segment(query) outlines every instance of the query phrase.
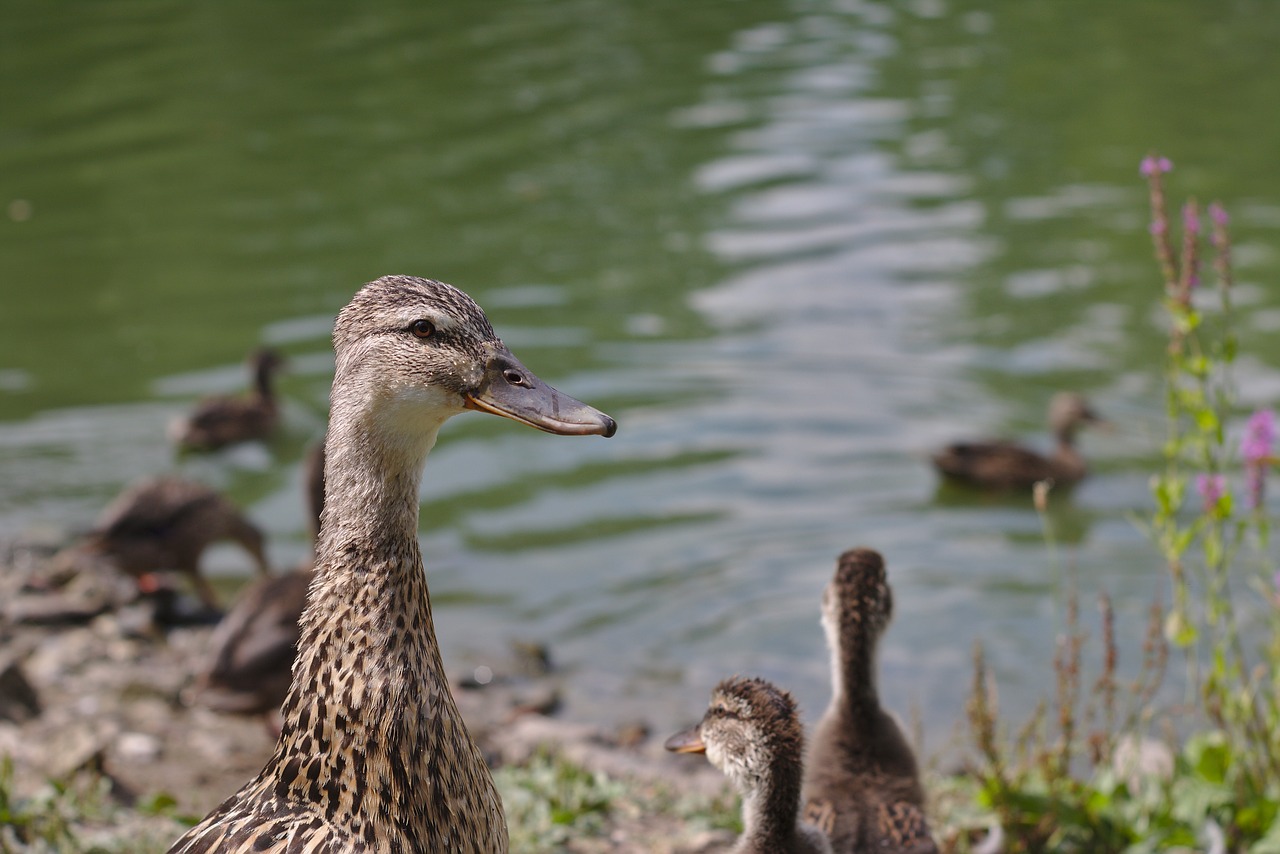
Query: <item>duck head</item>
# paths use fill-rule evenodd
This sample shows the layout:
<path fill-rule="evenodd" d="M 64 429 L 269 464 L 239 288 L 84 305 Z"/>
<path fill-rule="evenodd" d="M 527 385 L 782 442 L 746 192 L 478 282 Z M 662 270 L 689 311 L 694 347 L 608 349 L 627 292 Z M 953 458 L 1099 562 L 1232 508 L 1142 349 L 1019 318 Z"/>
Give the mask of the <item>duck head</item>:
<path fill-rule="evenodd" d="M 1051 430 L 1061 440 L 1070 443 L 1079 427 L 1086 425 L 1107 427 L 1108 423 L 1098 415 L 1083 395 L 1075 392 L 1059 392 L 1050 401 L 1048 420 Z"/>
<path fill-rule="evenodd" d="M 469 409 L 493 413 L 553 434 L 613 436 L 617 423 L 607 415 L 552 388 L 521 363 L 499 339 L 483 311 L 466 293 L 446 283 L 407 276 L 386 276 L 364 286 L 338 316 L 333 333 L 336 355 L 335 387 L 355 389 L 355 401 L 334 401 L 335 417 L 360 417 L 354 413 L 376 414 L 383 440 L 430 435 L 448 418 Z"/>
<path fill-rule="evenodd" d="M 720 769 L 743 794 L 759 789 L 774 770 L 779 759 L 799 764 L 803 753 L 803 734 L 795 702 L 791 695 L 762 679 L 735 677 L 721 681 L 713 691 L 710 703 L 701 721 L 693 727 L 669 738 L 664 745 L 667 750 L 680 753 L 705 753 L 711 764 Z"/>
<path fill-rule="evenodd" d="M 822 623 L 832 650 L 846 649 L 850 644 L 858 644 L 868 652 L 873 651 L 876 642 L 891 622 L 893 610 L 892 592 L 887 582 L 884 559 L 877 551 L 858 547 L 840 554 L 833 578 L 824 590 L 822 601 Z"/>

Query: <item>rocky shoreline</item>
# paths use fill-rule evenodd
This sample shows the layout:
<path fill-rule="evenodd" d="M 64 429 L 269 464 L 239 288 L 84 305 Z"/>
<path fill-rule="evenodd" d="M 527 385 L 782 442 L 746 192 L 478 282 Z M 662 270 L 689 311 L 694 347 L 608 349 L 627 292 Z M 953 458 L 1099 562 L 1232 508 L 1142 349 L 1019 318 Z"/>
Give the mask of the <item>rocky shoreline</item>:
<path fill-rule="evenodd" d="M 144 601 L 96 614 L 55 607 L 20 588 L 27 573 L 10 559 L 0 570 L 0 591 L 6 607 L 0 625 L 0 760 L 11 764 L 10 795 L 19 800 L 37 798 L 50 787 L 90 786 L 107 804 L 72 822 L 78 840 L 108 850 L 164 850 L 190 819 L 202 816 L 260 770 L 276 742 L 268 719 L 221 714 L 192 703 L 191 690 L 213 628 L 208 623 L 158 628 L 152 605 Z M 705 762 L 664 753 L 660 736 L 639 723 L 613 731 L 556 717 L 558 675 L 541 649 L 523 646 L 491 651 L 493 660 L 469 666 L 453 680 L 458 703 L 472 733 L 495 768 L 519 767 L 547 755 L 619 782 L 617 803 L 611 803 L 591 833 L 546 850 L 641 852 L 691 852 L 723 850 L 734 834 L 656 806 L 681 800 L 732 807 L 723 778 Z"/>

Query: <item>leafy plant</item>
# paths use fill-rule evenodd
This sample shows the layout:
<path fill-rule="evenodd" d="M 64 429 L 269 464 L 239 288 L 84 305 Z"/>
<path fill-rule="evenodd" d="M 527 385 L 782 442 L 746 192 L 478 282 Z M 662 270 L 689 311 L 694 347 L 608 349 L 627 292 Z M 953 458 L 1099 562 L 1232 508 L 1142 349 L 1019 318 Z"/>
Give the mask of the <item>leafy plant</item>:
<path fill-rule="evenodd" d="M 974 682 L 967 714 L 977 759 L 967 775 L 947 781 L 940 789 L 944 843 L 954 850 L 969 848 L 988 828 L 1007 852 L 1150 852 L 1183 849 L 1280 854 L 1280 685 L 1274 670 L 1280 663 L 1280 592 L 1266 556 L 1270 525 L 1264 499 L 1276 430 L 1274 415 L 1265 409 L 1249 417 L 1238 454 L 1227 437 L 1237 401 L 1232 372 L 1239 350 L 1233 327 L 1231 249 L 1226 211 L 1217 202 L 1207 208 L 1210 230 L 1204 234 L 1201 207 L 1192 199 L 1182 207 L 1182 234 L 1176 250 L 1166 206 L 1164 177 L 1173 167 L 1166 158 L 1153 155 L 1141 163 L 1150 191 L 1153 245 L 1164 284 L 1163 303 L 1170 326 L 1165 362 L 1167 432 L 1161 470 L 1151 479 L 1155 508 L 1143 526 L 1167 568 L 1172 602 L 1151 606 L 1140 675 L 1126 687 L 1116 682 L 1116 644 L 1109 601 L 1101 596 L 1102 674 L 1088 687 L 1082 683 L 1081 664 L 1086 638 L 1079 626 L 1078 597 L 1072 590 L 1054 662 L 1057 685 L 1052 716 L 1044 703 L 1013 739 L 1001 724 L 995 690 L 980 645 L 974 652 Z M 1163 719 L 1155 702 L 1171 650 L 1186 667 L 1187 705 L 1203 729 L 1174 751 L 1171 725 L 1163 742 L 1144 738 Z M 1261 593 L 1264 626 L 1242 629 L 1241 591 Z M 1206 239 L 1213 252 L 1214 291 L 1201 287 L 1201 248 Z M 1044 513 L 1044 485 L 1036 496 L 1052 551 L 1052 530 Z M 1241 474 L 1243 502 L 1231 486 L 1234 472 Z M 1245 639 L 1260 634 L 1264 641 L 1251 651 Z"/>

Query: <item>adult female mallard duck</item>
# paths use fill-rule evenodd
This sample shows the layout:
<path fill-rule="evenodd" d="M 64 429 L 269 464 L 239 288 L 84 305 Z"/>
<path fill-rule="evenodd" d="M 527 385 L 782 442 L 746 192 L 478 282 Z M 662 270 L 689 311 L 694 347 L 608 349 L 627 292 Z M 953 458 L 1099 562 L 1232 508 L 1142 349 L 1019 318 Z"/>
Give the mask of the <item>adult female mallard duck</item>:
<path fill-rule="evenodd" d="M 721 681 L 712 692 L 711 702 L 700 723 L 666 740 L 665 749 L 682 753 L 705 753 L 709 761 L 724 773 L 743 797 L 743 833 L 732 851 L 736 854 L 830 854 L 827 838 L 817 829 L 800 821 L 799 814 L 803 769 L 804 735 L 792 695 L 761 679 L 734 678 Z"/>
<path fill-rule="evenodd" d="M 965 442 L 951 444 L 931 457 L 935 466 L 947 478 L 990 489 L 1008 489 L 1029 488 L 1039 481 L 1050 480 L 1059 486 L 1068 486 L 1082 479 L 1088 473 L 1085 461 L 1075 445 L 1075 436 L 1080 426 L 1103 423 L 1083 396 L 1077 393 L 1063 392 L 1054 396 L 1050 404 L 1048 420 L 1056 441 L 1054 453 L 1046 456 L 1004 440 Z"/>
<path fill-rule="evenodd" d="M 263 348 L 254 352 L 250 358 L 254 382 L 249 395 L 242 397 L 210 397 L 199 402 L 191 413 L 174 421 L 170 426 L 170 437 L 181 449 L 203 451 L 215 450 L 235 443 L 268 438 L 275 430 L 279 420 L 278 409 L 272 386 L 273 375 L 285 362 L 275 350 Z"/>
<path fill-rule="evenodd" d="M 291 674 L 300 632 L 299 624 L 313 576 L 314 553 L 302 566 L 284 575 L 265 578 L 245 588 L 210 636 L 208 661 L 198 676 L 194 698 L 199 704 L 222 712 L 251 715 L 273 715 L 279 711 L 292 681 Z M 323 444 L 319 443 L 309 450 L 304 461 L 304 489 L 313 522 L 313 537 L 318 535 L 323 504 L 324 472 Z"/>
<path fill-rule="evenodd" d="M 508 845 L 502 806 L 488 770 L 459 713 L 442 664 L 418 542 L 419 485 L 424 462 L 445 420 L 467 409 L 487 411 L 554 434 L 612 436 L 617 426 L 611 418 L 552 389 L 521 364 L 498 339 L 483 312 L 466 294 L 448 284 L 405 276 L 388 276 L 365 285 L 338 316 L 333 333 L 336 361 L 325 453 L 325 506 L 312 587 L 276 750 L 262 772 L 175 843 L 171 852 L 336 852 L 341 851 L 506 852 Z"/>
<path fill-rule="evenodd" d="M 71 547 L 72 559 L 77 562 L 82 558 L 106 560 L 120 570 L 141 579 L 151 573 L 169 570 L 181 571 L 190 577 L 205 605 L 211 608 L 217 607 L 217 595 L 199 570 L 199 558 L 211 543 L 232 539 L 251 554 L 261 575 L 269 574 L 262 533 L 230 501 L 207 486 L 175 477 L 160 477 L 142 481 L 126 489 L 104 508 L 93 528 L 79 543 Z"/>
<path fill-rule="evenodd" d="M 892 596 L 881 555 L 869 549 L 853 549 L 841 555 L 833 578 L 823 593 L 822 622 L 831 653 L 832 699 L 813 734 L 811 756 L 805 775 L 805 818 L 825 831 L 836 854 L 856 852 L 882 852 L 890 854 L 937 854 L 924 814 L 925 796 L 912 750 L 894 718 L 881 707 L 877 693 L 876 647 L 892 616 Z"/>

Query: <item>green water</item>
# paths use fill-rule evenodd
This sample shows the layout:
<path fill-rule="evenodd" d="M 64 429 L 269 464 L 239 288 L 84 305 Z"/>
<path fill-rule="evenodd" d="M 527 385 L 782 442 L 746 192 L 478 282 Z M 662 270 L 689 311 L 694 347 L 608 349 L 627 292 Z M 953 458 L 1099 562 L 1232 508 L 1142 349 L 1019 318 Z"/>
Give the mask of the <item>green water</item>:
<path fill-rule="evenodd" d="M 323 429 L 331 364 L 328 322 L 360 283 L 389 271 L 440 277 L 473 293 L 517 355 L 545 378 L 620 420 L 614 440 L 559 440 L 476 415 L 452 422 L 427 467 L 421 531 L 449 664 L 470 667 L 514 637 L 544 639 L 568 671 L 567 714 L 584 719 L 648 718 L 659 730 L 683 724 L 722 674 L 757 672 L 795 689 L 810 714 L 826 701 L 817 601 L 838 551 L 862 543 L 886 552 L 899 612 L 883 648 L 884 691 L 899 710 L 918 705 L 936 745 L 962 708 L 971 641 L 988 642 L 1009 708 L 1028 708 L 1049 686 L 1055 589 L 1072 566 L 1084 591 L 1110 590 L 1129 637 L 1162 576 L 1126 514 L 1144 507 L 1160 434 L 1162 336 L 1138 160 L 1155 147 L 1173 158 L 1172 197 L 1221 198 L 1233 214 L 1245 358 L 1238 373 L 1247 405 L 1271 405 L 1280 394 L 1276 238 L 1280 223 L 1280 124 L 1270 91 L 1280 75 L 1280 18 L 1267 2 L 734 2 L 302 3 L 4 2 L 0 41 L 0 525 L 0 537 L 85 526 L 116 491 L 138 476 L 176 470 L 226 490 L 269 532 L 273 561 L 285 567 L 307 552 L 298 460 Z M 923 457 L 931 446 L 978 430 L 1038 436 L 1049 394 L 1060 388 L 1084 389 L 1121 430 L 1085 440 L 1096 474 L 1052 513 L 1061 551 L 1052 561 L 1031 508 L 938 489 Z M 202 394 L 242 388 L 244 354 L 264 342 L 287 353 L 285 429 L 277 439 L 206 458 L 176 458 L 165 442 L 165 424 Z M 239 574 L 248 564 L 225 548 L 208 556 L 213 572 Z"/>

